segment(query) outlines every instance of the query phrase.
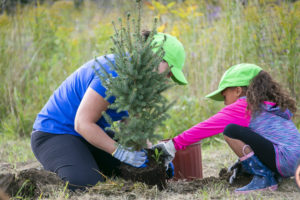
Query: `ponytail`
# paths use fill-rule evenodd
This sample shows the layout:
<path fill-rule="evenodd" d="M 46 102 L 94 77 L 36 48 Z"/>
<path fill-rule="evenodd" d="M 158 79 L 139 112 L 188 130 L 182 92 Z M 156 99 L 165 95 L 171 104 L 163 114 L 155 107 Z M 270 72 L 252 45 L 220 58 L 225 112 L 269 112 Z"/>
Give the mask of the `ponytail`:
<path fill-rule="evenodd" d="M 282 88 L 278 83 L 274 81 L 270 75 L 270 74 L 265 71 L 261 70 L 258 75 L 252 79 L 246 93 L 248 106 L 247 109 L 251 111 L 252 115 L 256 115 L 260 113 L 262 109 L 261 105 L 264 101 L 268 101 L 276 103 L 281 109 L 283 112 L 284 110 L 288 109 L 294 114 L 296 113 L 297 109 L 295 100 L 285 91 Z"/>

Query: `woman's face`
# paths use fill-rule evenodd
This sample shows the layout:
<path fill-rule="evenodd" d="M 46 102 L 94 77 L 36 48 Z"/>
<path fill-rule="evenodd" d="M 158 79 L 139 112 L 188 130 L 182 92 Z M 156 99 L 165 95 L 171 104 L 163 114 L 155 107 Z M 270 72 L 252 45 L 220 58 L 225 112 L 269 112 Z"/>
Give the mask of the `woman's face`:
<path fill-rule="evenodd" d="M 224 103 L 225 105 L 229 105 L 233 103 L 238 100 L 238 99 L 242 93 L 242 88 L 240 87 L 231 87 L 227 88 L 220 93 L 224 96 Z"/>
<path fill-rule="evenodd" d="M 160 74 L 165 72 L 165 71 L 169 69 L 169 66 L 167 62 L 166 61 L 162 61 L 159 65 L 158 69 Z M 167 78 L 169 78 L 173 75 L 171 71 L 167 74 Z"/>

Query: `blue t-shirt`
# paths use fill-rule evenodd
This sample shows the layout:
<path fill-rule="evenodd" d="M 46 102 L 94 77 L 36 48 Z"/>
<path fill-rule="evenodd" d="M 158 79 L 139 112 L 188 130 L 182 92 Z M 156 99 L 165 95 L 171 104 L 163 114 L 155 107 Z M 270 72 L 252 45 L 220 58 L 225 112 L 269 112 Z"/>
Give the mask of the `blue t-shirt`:
<path fill-rule="evenodd" d="M 102 86 L 101 81 L 96 71 L 101 74 L 101 66 L 98 64 L 101 63 L 105 70 L 110 73 L 116 78 L 117 74 L 114 70 L 110 69 L 108 62 L 103 55 L 97 58 L 97 61 L 94 59 L 88 62 L 82 66 L 69 76 L 55 91 L 46 104 L 42 109 L 38 115 L 33 126 L 33 129 L 49 133 L 58 134 L 70 134 L 80 136 L 74 129 L 74 121 L 77 110 L 84 95 L 89 86 L 100 95 L 105 98 L 106 96 L 106 88 Z M 121 120 L 124 116 L 128 116 L 128 112 L 126 111 L 119 112 L 119 113 L 112 109 L 107 109 L 106 113 L 111 117 L 112 121 L 116 121 Z M 96 123 L 103 129 L 111 125 L 102 117 Z M 114 55 L 107 55 L 107 58 L 114 64 Z M 115 100 L 115 97 L 109 97 L 108 102 L 112 104 Z"/>

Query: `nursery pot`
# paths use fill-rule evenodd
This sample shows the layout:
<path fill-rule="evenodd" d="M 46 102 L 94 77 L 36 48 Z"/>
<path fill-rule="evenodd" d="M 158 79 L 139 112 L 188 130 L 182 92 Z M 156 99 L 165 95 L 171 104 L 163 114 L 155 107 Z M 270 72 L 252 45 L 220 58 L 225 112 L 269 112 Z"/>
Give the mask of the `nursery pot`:
<path fill-rule="evenodd" d="M 186 180 L 201 179 L 203 178 L 202 167 L 201 144 L 200 140 L 199 142 L 195 143 L 191 145 L 187 146 L 185 150 L 180 150 L 176 152 L 175 157 L 173 161 L 175 174 L 173 179 L 171 180 L 180 180 L 184 179 Z M 165 143 L 169 140 L 164 140 Z"/>

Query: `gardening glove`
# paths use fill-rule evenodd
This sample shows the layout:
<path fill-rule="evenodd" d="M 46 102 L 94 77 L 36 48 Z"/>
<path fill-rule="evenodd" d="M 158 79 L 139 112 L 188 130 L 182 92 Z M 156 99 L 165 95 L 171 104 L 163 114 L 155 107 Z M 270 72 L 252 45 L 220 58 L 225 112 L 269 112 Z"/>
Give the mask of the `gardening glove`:
<path fill-rule="evenodd" d="M 174 166 L 172 162 L 170 162 L 168 166 L 168 168 L 166 172 L 167 176 L 167 179 L 170 179 L 174 177 Z"/>
<path fill-rule="evenodd" d="M 112 154 L 112 156 L 125 163 L 138 168 L 143 168 L 147 166 L 146 163 L 148 161 L 146 152 L 142 150 L 143 151 L 130 151 L 130 148 L 128 151 L 128 147 L 126 150 L 122 145 L 119 144 L 115 151 Z"/>
<path fill-rule="evenodd" d="M 239 160 L 239 158 L 234 164 L 229 167 L 228 168 L 227 172 L 232 173 L 232 174 L 229 179 L 229 183 L 232 184 L 233 184 L 234 180 L 237 178 L 238 174 L 241 174 L 242 172 L 242 166 Z"/>
<path fill-rule="evenodd" d="M 174 159 L 176 151 L 174 144 L 172 140 L 170 140 L 166 143 L 162 142 L 162 143 L 157 144 L 152 147 L 152 149 L 156 149 L 156 148 L 163 152 L 164 162 L 166 163 L 164 163 L 167 169 L 168 169 L 169 163 Z"/>

